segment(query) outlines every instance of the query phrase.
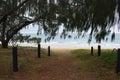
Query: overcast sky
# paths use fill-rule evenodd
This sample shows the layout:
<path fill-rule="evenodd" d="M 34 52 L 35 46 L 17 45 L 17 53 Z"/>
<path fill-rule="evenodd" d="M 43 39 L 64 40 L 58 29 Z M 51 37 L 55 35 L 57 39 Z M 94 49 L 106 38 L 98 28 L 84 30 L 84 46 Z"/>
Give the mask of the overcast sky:
<path fill-rule="evenodd" d="M 20 32 L 24 34 L 24 33 L 28 33 L 37 34 L 38 28 L 37 26 L 32 27 L 34 26 L 30 26 L 26 28 L 23 28 Z M 119 32 L 120 34 L 120 30 L 118 30 L 118 24 L 116 24 L 114 28 L 110 29 L 113 30 L 110 32 L 114 32 L 113 31 L 117 33 Z M 59 31 L 59 33 L 61 33 L 63 29 L 62 25 Z M 88 31 L 88 33 L 89 33 L 89 32 Z"/>
<path fill-rule="evenodd" d="M 36 34 L 38 30 L 38 26 L 34 26 L 34 28 L 31 24 L 29 27 L 25 28 L 24 27 L 21 31 L 20 29 L 20 33 L 29 33 Z M 62 26 L 58 26 L 60 27 L 59 32 L 60 34 L 63 30 L 63 26 L 62 28 L 63 25 L 60 25 Z"/>
<path fill-rule="evenodd" d="M 37 33 L 38 27 L 34 27 L 30 26 L 28 28 L 24 28 L 19 32 L 24 33 Z"/>

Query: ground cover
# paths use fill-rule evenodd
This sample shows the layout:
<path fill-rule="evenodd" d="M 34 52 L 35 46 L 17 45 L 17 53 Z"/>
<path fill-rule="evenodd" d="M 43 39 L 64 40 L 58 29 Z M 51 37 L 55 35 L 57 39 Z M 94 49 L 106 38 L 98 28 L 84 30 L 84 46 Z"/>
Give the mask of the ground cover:
<path fill-rule="evenodd" d="M 86 49 L 77 49 L 73 50 L 69 49 L 52 49 L 51 47 L 51 55 L 49 58 L 47 55 L 47 49 L 42 49 L 41 54 L 41 59 L 37 58 L 37 48 L 31 47 L 19 47 L 18 50 L 19 67 L 19 71 L 17 72 L 13 72 L 12 69 L 12 53 L 11 48 L 5 49 L 0 48 L 0 80 L 120 80 L 120 75 L 115 73 L 116 61 L 117 53 L 113 52 L 111 52 L 113 51 L 108 49 L 106 50 L 102 50 L 102 53 L 100 57 L 97 56 L 97 50 L 94 51 L 94 56 L 91 56 L 90 54 L 90 50 Z"/>

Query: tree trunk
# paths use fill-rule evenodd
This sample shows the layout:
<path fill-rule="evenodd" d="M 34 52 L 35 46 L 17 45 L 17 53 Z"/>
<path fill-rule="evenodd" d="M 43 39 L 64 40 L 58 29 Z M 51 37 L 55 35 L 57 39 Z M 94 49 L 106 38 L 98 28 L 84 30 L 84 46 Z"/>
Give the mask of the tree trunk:
<path fill-rule="evenodd" d="M 2 41 L 2 48 L 8 48 L 8 41 Z"/>

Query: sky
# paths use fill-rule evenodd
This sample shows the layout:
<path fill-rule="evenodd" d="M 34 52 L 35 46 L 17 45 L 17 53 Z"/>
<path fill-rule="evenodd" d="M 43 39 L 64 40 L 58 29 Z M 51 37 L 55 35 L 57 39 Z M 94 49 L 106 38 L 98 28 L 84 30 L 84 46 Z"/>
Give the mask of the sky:
<path fill-rule="evenodd" d="M 24 27 L 21 31 L 20 29 L 20 33 L 25 34 L 23 33 L 28 33 L 37 34 L 38 28 L 39 27 L 35 26 L 33 27 L 31 24 L 29 27 L 25 28 Z M 117 24 L 113 27 L 115 28 L 111 28 L 111 32 L 113 32 L 113 31 L 117 33 L 120 33 L 120 30 L 118 30 L 118 24 Z M 61 27 L 60 25 L 59 33 L 61 33 L 63 29 L 62 25 Z M 88 33 L 89 33 L 89 32 L 88 31 Z"/>
<path fill-rule="evenodd" d="M 24 27 L 20 32 L 23 33 L 33 33 L 37 34 L 38 28 L 38 26 L 34 26 L 34 28 L 31 24 L 29 27 L 25 29 Z M 113 32 L 118 33 L 120 33 L 120 30 L 117 29 L 120 29 L 120 24 L 116 24 L 111 28 L 111 32 L 115 31 Z M 119 16 L 119 15 L 116 11 L 115 16 L 115 22 L 118 22 Z M 63 29 L 63 25 L 60 25 L 62 26 L 58 26 L 60 27 L 59 32 L 60 33 L 61 33 Z M 88 33 L 89 33 L 89 32 L 88 31 Z"/>
<path fill-rule="evenodd" d="M 29 26 L 28 28 L 23 28 L 21 31 L 20 29 L 20 33 L 37 33 L 38 29 L 38 27 Z"/>
<path fill-rule="evenodd" d="M 34 26 L 30 25 L 29 27 L 25 28 L 24 27 L 21 31 L 20 29 L 20 33 L 24 33 L 22 34 L 27 33 L 37 34 L 38 28 L 38 26 Z M 63 26 L 58 26 L 60 27 L 59 32 L 60 34 L 62 32 L 63 28 Z"/>

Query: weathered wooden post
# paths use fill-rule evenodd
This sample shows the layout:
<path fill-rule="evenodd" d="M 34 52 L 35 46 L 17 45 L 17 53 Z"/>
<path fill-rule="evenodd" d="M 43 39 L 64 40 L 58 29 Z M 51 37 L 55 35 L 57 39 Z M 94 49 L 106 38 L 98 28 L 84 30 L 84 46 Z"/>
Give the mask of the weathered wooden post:
<path fill-rule="evenodd" d="M 41 47 L 40 43 L 39 45 L 38 43 L 38 58 L 40 58 L 40 55 L 41 51 L 40 53 Z"/>
<path fill-rule="evenodd" d="M 102 46 L 98 45 L 98 56 L 101 56 L 101 47 Z"/>
<path fill-rule="evenodd" d="M 91 54 L 93 57 L 93 47 L 91 47 Z"/>
<path fill-rule="evenodd" d="M 116 71 L 117 73 L 120 72 L 120 47 L 117 52 L 117 64 Z"/>
<path fill-rule="evenodd" d="M 48 56 L 50 56 L 50 46 L 48 46 Z"/>
<path fill-rule="evenodd" d="M 17 47 L 15 46 L 14 45 L 12 49 L 13 59 L 13 72 L 17 72 L 18 70 L 18 58 L 17 51 Z"/>

